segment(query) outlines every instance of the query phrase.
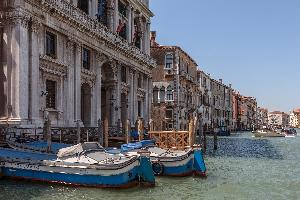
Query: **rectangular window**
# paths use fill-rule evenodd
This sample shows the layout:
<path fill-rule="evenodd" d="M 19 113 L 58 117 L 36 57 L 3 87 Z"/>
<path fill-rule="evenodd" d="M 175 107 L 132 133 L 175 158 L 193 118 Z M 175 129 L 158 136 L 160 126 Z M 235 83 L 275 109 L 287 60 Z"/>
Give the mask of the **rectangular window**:
<path fill-rule="evenodd" d="M 78 0 L 78 8 L 87 14 L 89 13 L 89 8 L 88 10 L 89 4 L 89 0 Z"/>
<path fill-rule="evenodd" d="M 167 54 L 165 58 L 165 68 L 168 69 L 172 69 L 173 67 L 173 54 Z"/>
<path fill-rule="evenodd" d="M 89 71 L 90 67 L 90 50 L 89 50 L 85 48 L 83 48 L 82 59 L 82 64 L 84 69 L 88 69 Z"/>
<path fill-rule="evenodd" d="M 56 35 L 47 31 L 46 34 L 46 55 L 47 55 L 53 58 L 56 58 Z"/>
<path fill-rule="evenodd" d="M 124 2 L 119 1 L 118 4 L 118 10 L 120 14 L 124 17 L 127 17 L 127 8 L 126 4 L 122 3 Z"/>
<path fill-rule="evenodd" d="M 127 83 L 127 74 L 126 67 L 122 66 L 121 71 L 121 78 L 122 82 Z"/>
<path fill-rule="evenodd" d="M 46 100 L 46 108 L 56 109 L 56 82 L 51 80 L 46 80 L 46 89 L 47 93 Z"/>
<path fill-rule="evenodd" d="M 142 79 L 140 74 L 138 77 L 138 88 L 142 88 Z"/>
<path fill-rule="evenodd" d="M 166 111 L 166 118 L 168 119 L 172 119 L 173 117 L 173 110 L 169 109 L 167 110 Z"/>

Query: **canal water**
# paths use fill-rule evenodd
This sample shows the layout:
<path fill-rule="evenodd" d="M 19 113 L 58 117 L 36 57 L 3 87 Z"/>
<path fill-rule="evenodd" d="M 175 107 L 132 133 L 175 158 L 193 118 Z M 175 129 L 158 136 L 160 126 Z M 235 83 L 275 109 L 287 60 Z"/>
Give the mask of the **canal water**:
<path fill-rule="evenodd" d="M 259 139 L 253 138 L 251 133 L 238 133 L 226 138 L 219 138 L 219 150 L 215 151 L 211 150 L 213 145 L 210 137 L 208 143 L 208 150 L 206 156 L 206 162 L 208 170 L 208 177 L 204 179 L 190 177 L 186 178 L 157 178 L 157 186 L 154 188 L 136 188 L 125 190 L 79 188 L 33 183 L 4 180 L 0 180 L 0 200 L 20 200 L 24 199 L 29 200 L 63 200 L 67 199 L 78 200 L 83 200 L 87 199 L 96 200 L 100 199 L 111 200 L 132 199 L 130 200 L 153 199 L 193 199 L 198 200 L 202 199 L 213 200 L 223 199 L 234 200 L 250 199 L 267 200 L 280 200 L 285 199 L 296 200 L 300 200 L 300 136 L 293 138 L 269 138 Z"/>

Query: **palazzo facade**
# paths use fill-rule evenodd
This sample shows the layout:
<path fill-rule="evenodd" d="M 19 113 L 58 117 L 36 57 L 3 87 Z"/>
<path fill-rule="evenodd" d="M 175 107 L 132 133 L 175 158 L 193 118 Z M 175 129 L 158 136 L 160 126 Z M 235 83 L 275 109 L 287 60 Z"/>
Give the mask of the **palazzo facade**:
<path fill-rule="evenodd" d="M 110 126 L 122 125 L 127 119 L 133 124 L 139 117 L 149 122 L 152 93 L 152 69 L 156 66 L 155 62 L 150 56 L 150 19 L 153 15 L 149 8 L 149 0 L 1 0 L 0 5 L 0 60 L 0 124 L 12 124 L 24 127 L 42 127 L 46 116 L 50 118 L 53 126 L 64 127 L 72 127 L 78 122 L 83 126 L 88 127 L 97 126 L 97 121 L 107 118 Z"/>

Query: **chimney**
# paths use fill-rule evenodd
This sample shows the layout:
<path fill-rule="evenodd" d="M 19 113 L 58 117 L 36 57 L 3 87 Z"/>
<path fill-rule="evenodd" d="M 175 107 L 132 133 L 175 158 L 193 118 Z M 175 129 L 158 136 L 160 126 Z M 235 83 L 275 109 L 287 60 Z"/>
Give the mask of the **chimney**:
<path fill-rule="evenodd" d="M 221 80 L 220 78 L 219 81 L 222 85 L 223 81 L 222 78 Z"/>
<path fill-rule="evenodd" d="M 156 31 L 151 31 L 150 35 L 150 39 L 151 47 L 153 47 L 157 46 L 156 39 Z"/>

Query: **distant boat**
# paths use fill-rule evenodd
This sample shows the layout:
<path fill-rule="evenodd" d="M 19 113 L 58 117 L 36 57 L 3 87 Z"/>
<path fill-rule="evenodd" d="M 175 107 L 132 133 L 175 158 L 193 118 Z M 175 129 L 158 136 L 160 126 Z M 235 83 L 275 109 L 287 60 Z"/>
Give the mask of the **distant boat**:
<path fill-rule="evenodd" d="M 282 134 L 284 134 L 286 138 L 287 137 L 296 137 L 297 135 L 297 133 L 296 129 L 290 128 L 291 129 L 288 128 L 286 129 L 282 129 Z"/>
<path fill-rule="evenodd" d="M 28 152 L 19 150 L 0 148 L 0 174 L 5 177 L 16 179 L 26 179 L 30 180 L 79 186 L 119 188 L 126 188 L 141 184 L 152 186 L 155 184 L 155 179 L 151 169 L 151 164 L 149 156 L 143 153 L 132 156 L 119 154 L 115 155 L 107 153 L 98 143 L 92 142 L 88 142 L 60 149 L 57 155 L 53 154 Z"/>
<path fill-rule="evenodd" d="M 281 134 L 277 132 L 271 130 L 266 129 L 255 131 L 253 132 L 255 137 L 285 137 L 285 135 L 283 134 Z"/>

